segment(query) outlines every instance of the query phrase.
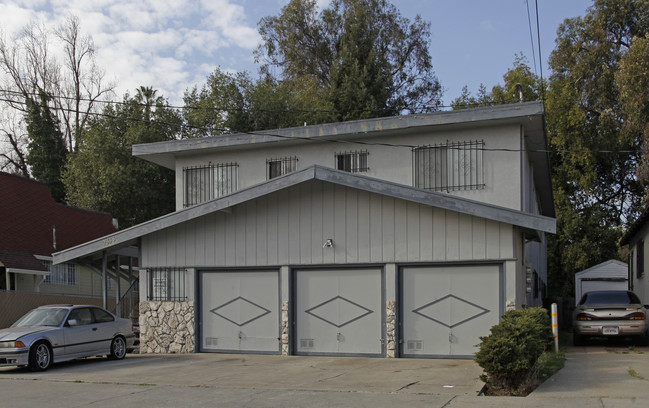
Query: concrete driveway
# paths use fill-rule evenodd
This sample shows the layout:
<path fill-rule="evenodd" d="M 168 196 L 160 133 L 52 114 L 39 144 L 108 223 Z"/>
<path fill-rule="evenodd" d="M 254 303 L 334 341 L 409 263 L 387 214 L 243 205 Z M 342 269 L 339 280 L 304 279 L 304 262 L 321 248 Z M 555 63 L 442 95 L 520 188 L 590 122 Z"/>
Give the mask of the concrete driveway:
<path fill-rule="evenodd" d="M 55 365 L 50 371 L 40 374 L 17 368 L 0 368 L 0 406 L 17 407 L 144 407 L 368 407 L 375 408 L 401 406 L 414 407 L 573 407 L 577 406 L 618 407 L 644 406 L 649 399 L 649 348 L 637 349 L 624 344 L 595 343 L 588 346 L 568 349 L 566 367 L 526 398 L 477 396 L 482 385 L 478 378 L 482 370 L 471 360 L 390 359 L 315 357 L 291 357 L 256 355 L 199 354 L 179 355 L 129 355 L 121 362 L 96 358 Z"/>

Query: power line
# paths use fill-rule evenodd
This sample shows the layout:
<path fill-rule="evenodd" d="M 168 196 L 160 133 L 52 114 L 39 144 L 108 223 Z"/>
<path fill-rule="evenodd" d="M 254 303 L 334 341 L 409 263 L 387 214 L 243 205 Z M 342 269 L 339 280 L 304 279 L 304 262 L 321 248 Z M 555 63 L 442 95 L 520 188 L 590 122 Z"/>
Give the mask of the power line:
<path fill-rule="evenodd" d="M 537 74 L 536 63 L 536 58 L 534 46 L 533 34 L 531 21 L 529 5 L 529 0 L 525 0 L 527 10 L 528 22 L 532 52 L 533 61 L 535 74 Z"/>
<path fill-rule="evenodd" d="M 169 122 L 128 117 L 122 117 L 103 113 L 91 112 L 88 114 L 109 119 L 120 120 L 179 128 L 179 131 L 186 129 L 202 130 L 208 132 L 223 132 L 221 135 L 211 136 L 216 137 L 237 134 L 245 134 L 253 136 L 264 136 L 290 140 L 300 140 L 321 143 L 330 143 L 353 144 L 369 146 L 380 146 L 394 148 L 406 148 L 413 149 L 431 147 L 428 146 L 392 143 L 372 142 L 357 140 L 345 140 L 330 138 L 320 138 L 316 139 L 311 137 L 289 136 L 278 134 L 271 131 L 242 131 L 234 132 L 230 129 L 218 128 L 208 128 L 189 125 L 185 123 L 173 123 Z M 555 150 L 549 149 L 537 149 L 527 150 L 523 149 L 493 148 L 483 147 L 478 149 L 487 152 L 505 152 L 518 153 L 525 151 L 530 153 L 553 154 L 563 154 L 574 153 L 591 154 L 595 153 L 618 154 L 626 154 L 649 153 L 649 150 L 639 149 L 609 150 L 596 150 L 580 149 L 576 150 L 564 149 Z M 446 146 L 447 149 L 461 149 L 461 147 Z M 58 108 L 72 112 L 72 109 L 68 109 Z M 0 97 L 0 101 L 6 101 L 6 100 Z"/>

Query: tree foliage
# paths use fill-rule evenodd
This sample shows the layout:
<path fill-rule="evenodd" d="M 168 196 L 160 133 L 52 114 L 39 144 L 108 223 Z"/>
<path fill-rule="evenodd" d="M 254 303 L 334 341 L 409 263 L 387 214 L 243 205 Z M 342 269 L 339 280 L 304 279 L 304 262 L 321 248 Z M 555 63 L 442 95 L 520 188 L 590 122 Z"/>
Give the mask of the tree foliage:
<path fill-rule="evenodd" d="M 532 101 L 540 99 L 541 95 L 544 91 L 544 86 L 540 77 L 533 73 L 529 66 L 526 58 L 521 54 L 517 54 L 514 59 L 513 66 L 503 75 L 504 85 L 495 85 L 489 93 L 482 83 L 474 97 L 465 85 L 463 88 L 461 95 L 455 99 L 451 104 L 454 110 L 512 103 L 521 101 L 521 92 L 523 101 Z"/>
<path fill-rule="evenodd" d="M 134 144 L 149 143 L 176 139 L 182 122 L 178 114 L 165 106 L 163 97 L 156 97 L 156 92 L 150 88 L 139 88 L 135 97 L 125 96 L 122 104 L 110 105 L 106 106 L 101 117 L 91 118 L 77 152 L 71 153 L 64 176 L 64 182 L 67 188 L 67 202 L 72 205 L 95 210 L 109 212 L 120 221 L 120 227 L 128 227 L 171 212 L 175 209 L 174 185 L 175 181 L 173 171 L 131 156 L 131 149 Z"/>
<path fill-rule="evenodd" d="M 27 97 L 26 101 L 27 111 L 25 115 L 29 139 L 28 152 L 26 159 L 27 164 L 31 167 L 31 173 L 35 179 L 47 185 L 54 200 L 58 202 L 63 202 L 65 198 L 65 191 L 61 176 L 64 168 L 67 154 L 64 139 L 59 127 L 58 119 L 52 112 L 48 104 L 50 97 L 42 91 L 38 99 Z"/>
<path fill-rule="evenodd" d="M 3 102 L 0 110 L 6 111 L 10 109 L 28 116 L 30 107 L 25 103 L 25 98 L 39 99 L 42 91 L 49 95 L 48 105 L 52 114 L 57 117 L 56 123 L 65 141 L 67 151 L 75 151 L 90 116 L 95 110 L 95 102 L 103 96 L 112 95 L 113 85 L 105 81 L 103 70 L 95 64 L 94 54 L 95 50 L 92 38 L 82 33 L 79 19 L 71 14 L 58 28 L 48 32 L 43 23 L 31 22 L 16 36 L 12 38 L 0 37 L 0 82 Z M 22 166 L 21 158 L 26 155 L 27 139 L 26 129 L 15 123 L 2 121 L 0 133 L 12 150 L 1 152 L 5 162 L 0 162 L 0 166 L 9 170 L 23 173 L 29 169 Z"/>
<path fill-rule="evenodd" d="M 551 148 L 557 152 L 553 157 L 553 177 L 558 234 L 550 240 L 549 257 L 550 289 L 553 293 L 568 296 L 572 294 L 574 273 L 609 259 L 618 257 L 618 243 L 625 223 L 634 220 L 639 213 L 644 192 L 636 176 L 641 156 L 638 152 L 645 142 L 645 137 L 639 129 L 631 113 L 642 111 L 636 109 L 646 88 L 642 89 L 642 77 L 649 75 L 649 71 L 634 71 L 643 67 L 635 61 L 642 51 L 634 48 L 649 31 L 649 0 L 597 0 L 583 18 L 568 19 L 559 27 L 556 47 L 549 60 L 552 71 L 547 103 L 548 130 Z M 636 84 L 636 88 L 627 87 L 626 83 Z"/>
<path fill-rule="evenodd" d="M 399 114 L 404 111 L 415 113 L 436 110 L 440 103 L 441 87 L 433 71 L 428 48 L 430 33 L 430 25 L 417 16 L 413 22 L 401 16 L 396 8 L 386 0 L 333 0 L 329 7 L 318 13 L 316 0 L 291 0 L 281 11 L 279 15 L 266 17 L 261 20 L 259 29 L 263 42 L 256 51 L 257 60 L 266 62 L 261 71 L 272 77 L 275 68 L 280 70 L 279 79 L 297 85 L 307 83 L 314 87 L 313 98 L 323 98 L 325 102 L 336 113 L 332 119 L 336 121 Z"/>

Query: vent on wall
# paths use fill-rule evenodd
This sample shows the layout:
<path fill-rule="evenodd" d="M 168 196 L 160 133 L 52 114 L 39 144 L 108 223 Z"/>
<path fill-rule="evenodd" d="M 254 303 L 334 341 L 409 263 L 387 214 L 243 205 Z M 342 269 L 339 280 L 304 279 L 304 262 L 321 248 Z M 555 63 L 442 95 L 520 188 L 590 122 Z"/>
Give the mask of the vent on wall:
<path fill-rule="evenodd" d="M 312 349 L 314 346 L 314 339 L 300 339 L 300 348 L 303 349 L 308 348 Z"/>
<path fill-rule="evenodd" d="M 423 351 L 423 341 L 421 340 L 407 340 L 407 350 L 412 351 Z"/>
<path fill-rule="evenodd" d="M 213 346 L 218 346 L 218 338 L 212 338 L 208 337 L 206 338 L 205 339 L 205 346 L 210 346 L 215 347 Z"/>

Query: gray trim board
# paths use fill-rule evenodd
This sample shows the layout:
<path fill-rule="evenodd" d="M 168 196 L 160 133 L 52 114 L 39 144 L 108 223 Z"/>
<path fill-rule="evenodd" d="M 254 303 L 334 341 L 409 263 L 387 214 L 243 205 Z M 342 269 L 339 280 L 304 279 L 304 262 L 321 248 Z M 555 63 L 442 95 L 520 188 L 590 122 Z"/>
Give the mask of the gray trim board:
<path fill-rule="evenodd" d="M 312 166 L 303 170 L 291 173 L 189 208 L 181 210 L 60 252 L 53 253 L 53 263 L 58 264 L 99 254 L 106 250 L 114 251 L 128 246 L 137 244 L 140 237 L 219 211 L 223 211 L 242 203 L 312 180 L 317 180 L 405 200 L 460 213 L 514 225 L 530 230 L 551 233 L 556 233 L 556 219 L 523 212 L 441 193 L 427 191 L 391 182 L 319 166 Z"/>

